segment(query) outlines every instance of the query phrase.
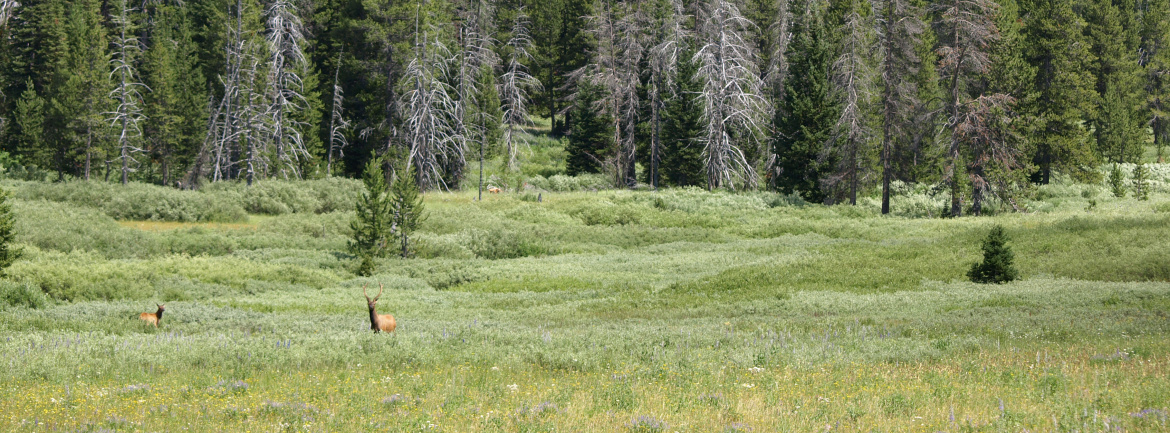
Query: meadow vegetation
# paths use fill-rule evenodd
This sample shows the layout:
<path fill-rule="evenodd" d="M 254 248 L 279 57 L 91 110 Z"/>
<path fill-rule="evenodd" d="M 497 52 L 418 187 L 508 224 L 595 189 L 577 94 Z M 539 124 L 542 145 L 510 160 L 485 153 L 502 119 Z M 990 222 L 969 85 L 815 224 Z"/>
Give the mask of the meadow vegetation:
<path fill-rule="evenodd" d="M 752 432 L 785 431 L 1166 431 L 1170 421 L 1170 165 L 1149 165 L 1150 200 L 1112 196 L 1106 181 L 1091 186 L 1062 179 L 1032 191 L 1014 213 L 1010 204 L 990 203 L 979 218 L 940 219 L 949 197 L 931 186 L 897 185 L 893 215 L 882 217 L 875 197 L 861 198 L 857 207 L 810 205 L 795 197 L 766 192 L 732 193 L 685 189 L 653 191 L 605 190 L 606 178 L 559 175 L 555 148 L 534 143 L 529 156 L 551 160 L 512 177 L 492 166 L 486 176 L 507 192 L 477 201 L 473 182 L 462 192 L 425 194 L 427 217 L 414 237 L 416 258 L 376 258 L 373 276 L 356 277 L 357 260 L 345 251 L 360 181 L 335 178 L 301 182 L 218 183 L 194 192 L 139 184 L 0 182 L 12 195 L 18 245 L 24 252 L 0 285 L 0 431 L 507 431 Z M 980 244 L 994 224 L 1004 226 L 1020 280 L 988 286 L 967 282 L 967 272 L 982 256 Z M 373 335 L 360 288 L 385 284 L 378 312 L 395 315 L 399 329 L 391 335 Z M 165 301 L 167 310 L 158 330 L 136 317 Z"/>

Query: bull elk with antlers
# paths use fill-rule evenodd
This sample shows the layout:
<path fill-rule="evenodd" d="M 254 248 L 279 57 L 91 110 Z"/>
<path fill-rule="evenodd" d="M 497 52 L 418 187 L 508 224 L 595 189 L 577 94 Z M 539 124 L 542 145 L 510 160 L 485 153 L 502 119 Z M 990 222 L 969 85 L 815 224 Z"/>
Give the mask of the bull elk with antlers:
<path fill-rule="evenodd" d="M 379 283 L 380 289 L 378 294 L 371 300 L 366 291 L 366 285 L 363 285 L 363 293 L 367 300 L 369 311 L 371 325 L 371 329 L 376 333 L 380 331 L 389 332 L 393 332 L 396 327 L 396 323 L 395 318 L 391 315 L 380 315 L 376 313 L 376 303 L 379 299 L 383 291 L 383 285 Z"/>

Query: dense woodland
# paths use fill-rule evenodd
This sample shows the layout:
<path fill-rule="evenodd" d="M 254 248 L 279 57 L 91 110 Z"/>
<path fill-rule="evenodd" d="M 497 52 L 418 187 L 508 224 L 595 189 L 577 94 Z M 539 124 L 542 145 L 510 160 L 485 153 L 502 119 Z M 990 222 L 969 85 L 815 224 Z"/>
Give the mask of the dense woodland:
<path fill-rule="evenodd" d="M 696 186 L 737 190 L 767 188 L 825 203 L 855 202 L 858 194 L 888 193 L 891 181 L 934 183 L 952 195 L 952 213 L 979 210 L 990 193 L 1005 199 L 1025 185 L 1048 182 L 1056 174 L 1098 182 L 1102 163 L 1139 163 L 1151 142 L 1161 160 L 1170 129 L 1170 0 L 672 0 L 602 1 L 550 0 L 152 0 L 0 0 L 0 133 L 6 166 L 39 167 L 58 179 L 103 179 L 193 187 L 212 181 L 358 176 L 371 156 L 410 164 L 423 190 L 475 188 L 472 172 L 482 158 L 499 160 L 506 169 L 519 164 L 531 117 L 551 118 L 551 135 L 567 137 L 567 174 L 607 173 L 618 187 Z"/>

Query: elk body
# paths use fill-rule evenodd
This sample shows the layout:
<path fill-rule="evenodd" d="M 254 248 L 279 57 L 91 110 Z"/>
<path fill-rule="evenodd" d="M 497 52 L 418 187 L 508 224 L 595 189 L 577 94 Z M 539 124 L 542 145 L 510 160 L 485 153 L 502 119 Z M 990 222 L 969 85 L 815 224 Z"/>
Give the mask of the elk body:
<path fill-rule="evenodd" d="M 490 187 L 487 189 L 489 193 L 494 194 L 499 194 L 501 191 L 501 189 L 497 187 Z"/>
<path fill-rule="evenodd" d="M 396 323 L 395 318 L 391 315 L 380 315 L 376 313 L 376 303 L 382 294 L 383 288 L 381 283 L 378 295 L 371 299 L 366 291 L 366 286 L 363 284 L 363 293 L 367 300 L 369 311 L 371 325 L 371 329 L 376 333 L 380 331 L 389 332 L 393 332 L 396 327 Z"/>
<path fill-rule="evenodd" d="M 157 328 L 165 310 L 164 304 L 156 304 L 158 308 L 155 313 L 150 313 L 144 312 L 139 315 L 139 319 L 150 323 Z"/>

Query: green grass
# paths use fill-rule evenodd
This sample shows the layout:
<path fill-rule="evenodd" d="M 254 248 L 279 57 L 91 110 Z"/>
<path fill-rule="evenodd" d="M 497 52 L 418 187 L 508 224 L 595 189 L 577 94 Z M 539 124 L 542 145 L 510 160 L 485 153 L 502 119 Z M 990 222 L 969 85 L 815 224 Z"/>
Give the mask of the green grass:
<path fill-rule="evenodd" d="M 426 194 L 429 216 L 417 237 L 418 259 L 379 259 L 374 277 L 355 277 L 356 261 L 345 252 L 351 210 L 342 198 L 356 194 L 356 182 L 338 179 L 306 183 L 262 182 L 252 189 L 226 183 L 198 192 L 177 192 L 158 187 L 4 182 L 13 191 L 19 242 L 26 252 L 0 286 L 0 430 L 41 431 L 614 431 L 746 432 L 751 431 L 1166 431 L 1170 424 L 1170 181 L 1170 168 L 1156 166 L 1151 201 L 1113 198 L 1102 186 L 1056 182 L 1019 202 L 1027 214 L 995 202 L 990 217 L 935 219 L 946 200 L 924 187 L 899 185 L 894 216 L 880 216 L 873 196 L 856 207 L 811 205 L 772 193 L 709 193 L 701 190 L 591 191 L 594 179 L 527 173 L 528 185 L 476 201 L 474 191 Z M 964 281 L 967 268 L 979 258 L 979 243 L 994 223 L 1006 228 L 1023 280 L 987 287 Z M 395 315 L 400 326 L 392 336 L 371 333 L 361 287 L 386 285 L 378 311 Z M 136 319 L 157 302 L 168 305 L 159 330 Z M 555 144 L 534 144 L 532 153 L 550 156 L 539 167 L 556 167 Z M 124 209 L 106 204 L 135 201 Z"/>

